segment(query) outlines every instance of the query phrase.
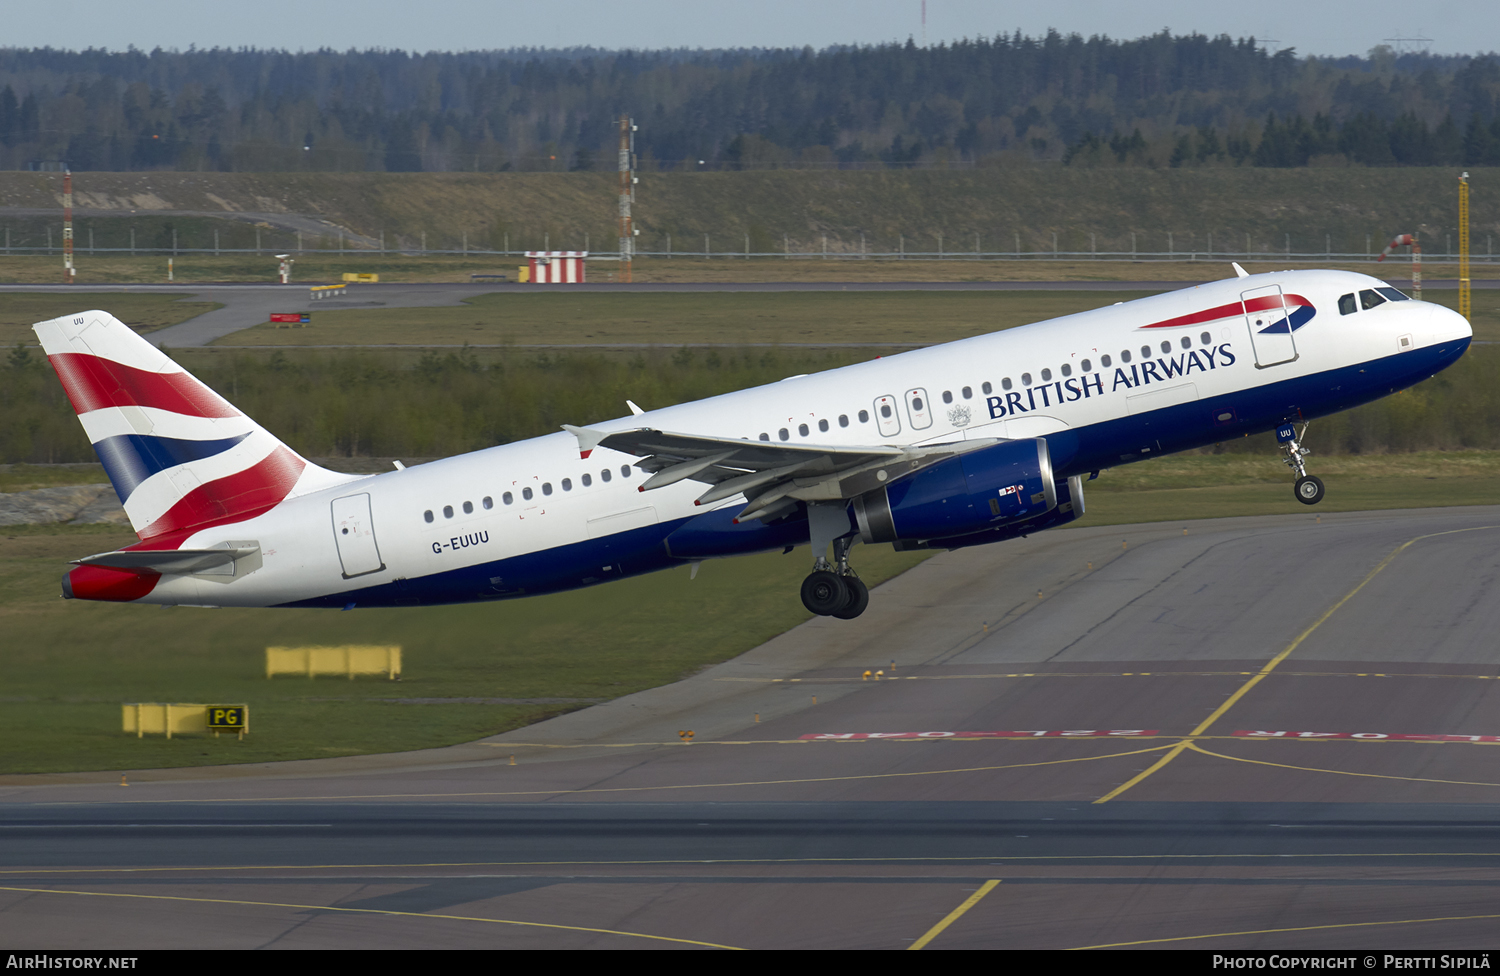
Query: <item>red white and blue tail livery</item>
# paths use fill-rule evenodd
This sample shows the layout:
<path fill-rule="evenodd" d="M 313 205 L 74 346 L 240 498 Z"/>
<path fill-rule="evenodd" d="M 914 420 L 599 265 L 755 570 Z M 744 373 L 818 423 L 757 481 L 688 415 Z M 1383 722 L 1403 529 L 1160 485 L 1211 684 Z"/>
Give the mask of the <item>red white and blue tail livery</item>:
<path fill-rule="evenodd" d="M 64 578 L 64 594 L 75 598 L 170 605 L 339 607 L 395 606 L 493 600 L 579 587 L 705 559 L 810 544 L 814 563 L 800 594 L 812 612 L 847 618 L 864 611 L 869 593 L 849 563 L 853 543 L 948 549 L 999 541 L 1071 521 L 1083 513 L 1083 483 L 1101 469 L 1262 431 L 1277 430 L 1303 503 L 1321 500 L 1323 483 L 1306 472 L 1300 437 L 1307 421 L 1388 395 L 1452 365 L 1471 343 L 1470 325 L 1453 311 L 1408 298 L 1370 276 L 1322 270 L 1245 276 L 1235 278 L 620 419 L 373 476 L 344 475 L 313 465 L 111 316 L 96 310 L 39 323 L 37 333 L 142 542 L 126 549 L 82 558 Z"/>

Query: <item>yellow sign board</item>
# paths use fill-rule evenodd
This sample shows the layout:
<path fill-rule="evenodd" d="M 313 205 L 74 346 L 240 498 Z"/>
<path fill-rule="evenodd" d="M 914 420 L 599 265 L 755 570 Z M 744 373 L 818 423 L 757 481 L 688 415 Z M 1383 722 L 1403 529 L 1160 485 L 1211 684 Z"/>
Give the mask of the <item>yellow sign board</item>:
<path fill-rule="evenodd" d="M 319 674 L 337 675 L 342 674 L 351 679 L 357 674 L 384 674 L 392 681 L 401 674 L 401 646 L 345 645 L 341 646 L 266 647 L 266 677 L 270 678 L 278 674 L 304 675 L 309 678 Z"/>
<path fill-rule="evenodd" d="M 248 705 L 210 705 L 190 703 L 127 703 L 122 705 L 122 719 L 123 731 L 142 737 L 146 734 L 163 734 L 170 739 L 174 734 L 234 731 L 243 736 L 248 730 Z"/>

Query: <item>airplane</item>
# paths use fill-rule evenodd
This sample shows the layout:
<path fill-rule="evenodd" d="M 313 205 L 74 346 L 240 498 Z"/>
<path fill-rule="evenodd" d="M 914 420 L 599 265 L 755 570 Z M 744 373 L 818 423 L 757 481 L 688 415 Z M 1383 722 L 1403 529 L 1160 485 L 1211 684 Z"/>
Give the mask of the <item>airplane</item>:
<path fill-rule="evenodd" d="M 1250 275 L 1235 264 L 1236 277 L 649 412 L 627 400 L 632 415 L 432 462 L 373 475 L 342 474 L 311 464 L 106 311 L 87 311 L 34 326 L 141 542 L 76 560 L 61 583 L 67 598 L 140 604 L 351 609 L 496 600 L 582 587 L 716 558 L 809 545 L 814 559 L 800 596 L 811 613 L 849 620 L 866 610 L 870 592 L 849 563 L 853 543 L 891 543 L 897 550 L 952 549 L 1001 541 L 1072 522 L 1084 513 L 1084 482 L 1107 468 L 1275 429 L 1300 502 L 1316 504 L 1326 489 L 1305 467 L 1307 422 L 1406 389 L 1458 361 L 1473 337 L 1465 318 L 1358 273 L 1309 270 Z"/>

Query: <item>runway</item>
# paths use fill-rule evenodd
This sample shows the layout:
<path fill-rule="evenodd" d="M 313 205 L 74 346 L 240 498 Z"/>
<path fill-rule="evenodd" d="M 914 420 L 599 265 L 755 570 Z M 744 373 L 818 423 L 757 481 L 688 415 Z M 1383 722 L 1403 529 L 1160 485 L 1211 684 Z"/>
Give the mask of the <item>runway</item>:
<path fill-rule="evenodd" d="M 1482 948 L 1494 946 L 1500 911 L 1500 661 L 1496 661 L 1499 507 L 1234 519 L 1066 530 L 938 556 L 874 591 L 869 612 L 853 622 L 818 618 L 702 675 L 478 743 L 425 753 L 193 771 L 81 774 L 0 778 L 0 939 L 33 947 L 940 948 Z"/>
<path fill-rule="evenodd" d="M 328 311 L 361 308 L 402 308 L 453 306 L 480 295 L 505 292 L 628 293 L 675 293 L 953 291 L 1163 291 L 1191 287 L 1200 281 L 1130 281 L 833 282 L 520 284 L 512 282 L 454 283 L 380 283 L 351 285 L 335 298 L 312 299 L 308 282 L 287 285 L 218 283 L 195 285 L 158 284 L 154 285 L 0 285 L 0 291 L 22 293 L 143 293 L 180 294 L 184 300 L 215 303 L 225 306 L 148 335 L 153 344 L 170 348 L 201 347 L 232 333 L 267 322 L 272 312 Z M 1428 280 L 1427 288 L 1457 288 L 1457 280 Z M 1474 288 L 1500 287 L 1500 279 L 1474 281 Z M 1391 280 L 1393 286 L 1404 287 L 1402 280 Z"/>

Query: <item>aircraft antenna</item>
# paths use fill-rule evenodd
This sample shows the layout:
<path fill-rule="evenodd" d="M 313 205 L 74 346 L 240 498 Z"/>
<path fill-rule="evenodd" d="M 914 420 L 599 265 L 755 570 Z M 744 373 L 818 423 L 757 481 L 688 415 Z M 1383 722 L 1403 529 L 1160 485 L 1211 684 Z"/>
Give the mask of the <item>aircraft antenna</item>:
<path fill-rule="evenodd" d="M 1471 288 L 1469 258 L 1470 250 L 1469 194 L 1468 172 L 1463 172 L 1459 181 L 1459 314 L 1471 321 Z"/>
<path fill-rule="evenodd" d="M 64 219 L 63 240 L 65 284 L 72 284 L 75 280 L 75 271 L 73 259 L 72 185 L 70 167 L 64 166 L 64 186 L 63 191 Z"/>
<path fill-rule="evenodd" d="M 628 283 L 632 281 L 632 264 L 635 237 L 638 233 L 634 227 L 631 207 L 635 198 L 635 189 L 638 179 L 635 174 L 636 159 L 635 148 L 635 134 L 637 127 L 630 118 L 622 118 L 618 120 L 619 132 L 618 166 L 619 176 L 618 219 L 620 275 L 618 280 Z"/>

